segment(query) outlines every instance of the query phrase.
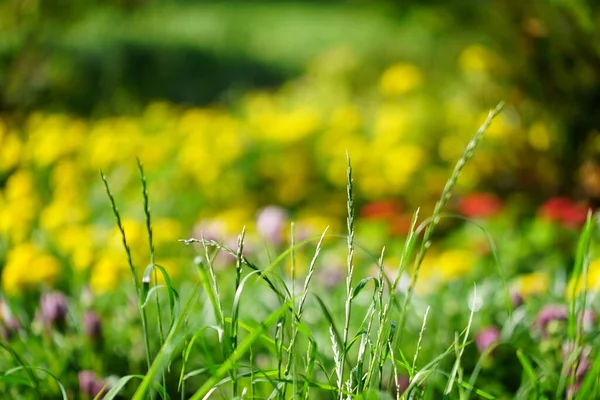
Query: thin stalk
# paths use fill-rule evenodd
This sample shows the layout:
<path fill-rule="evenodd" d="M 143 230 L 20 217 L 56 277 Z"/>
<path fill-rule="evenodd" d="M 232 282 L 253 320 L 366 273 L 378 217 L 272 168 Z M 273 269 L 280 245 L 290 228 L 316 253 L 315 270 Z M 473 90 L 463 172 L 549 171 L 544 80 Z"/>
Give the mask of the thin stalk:
<path fill-rule="evenodd" d="M 352 170 L 350 158 L 346 153 L 348 165 L 347 170 L 347 228 L 348 232 L 347 243 L 348 250 L 347 265 L 346 293 L 345 314 L 345 318 L 342 348 L 340 352 L 340 361 L 341 365 L 339 368 L 340 372 L 338 378 L 339 400 L 343 399 L 344 394 L 343 387 L 343 378 L 345 365 L 347 354 L 347 348 L 349 333 L 349 328 L 351 316 L 351 306 L 353 294 L 352 283 L 354 268 L 353 257 L 354 259 L 354 224 L 353 187 Z"/>
<path fill-rule="evenodd" d="M 430 306 L 428 306 L 425 312 L 423 319 L 422 327 L 420 331 L 416 349 L 413 361 L 412 367 L 413 375 L 416 370 L 418 356 L 421 349 L 422 341 L 426 326 L 428 314 L 430 310 Z"/>
<path fill-rule="evenodd" d="M 292 376 L 296 376 L 295 372 L 296 366 L 296 359 L 292 360 L 296 343 L 297 336 L 299 331 L 297 323 L 301 322 L 305 302 L 307 297 L 309 285 L 314 274 L 316 263 L 321 250 L 323 241 L 329 228 L 330 227 L 326 227 L 318 243 L 305 280 L 299 303 L 297 308 L 295 308 L 295 301 L 292 301 L 292 307 L 297 310 L 297 315 L 295 312 L 292 321 L 292 333 L 289 346 L 288 346 L 290 357 L 286 367 L 285 374 L 286 378 L 290 372 L 291 367 L 293 366 Z M 292 247 L 295 241 L 292 240 Z M 292 299 L 296 296 L 293 294 Z"/>
<path fill-rule="evenodd" d="M 457 358 L 454 365 L 447 385 L 445 391 L 445 395 L 449 395 L 451 393 L 457 374 L 459 374 L 458 382 L 462 384 L 462 377 L 459 372 L 460 365 L 461 361 L 469 336 L 475 310 L 474 304 L 477 298 L 477 291 L 475 285 L 473 293 L 473 298 L 471 306 L 471 310 L 466 330 L 465 331 L 462 346 L 457 354 Z M 458 349 L 459 344 L 457 339 L 456 344 Z"/>
<path fill-rule="evenodd" d="M 238 289 L 240 285 L 242 272 L 242 260 L 243 246 L 245 234 L 245 226 L 244 226 L 240 235 L 238 238 L 238 248 L 236 254 L 236 269 L 235 292 L 237 293 Z M 232 321 L 232 341 L 231 353 L 237 348 L 238 338 L 238 323 L 237 319 Z M 238 397 L 238 387 L 239 385 L 237 377 L 237 369 L 234 364 L 232 371 L 232 381 L 233 397 L 236 398 Z"/>
<path fill-rule="evenodd" d="M 296 367 L 295 346 L 297 331 L 297 321 L 300 322 L 300 316 L 298 312 L 298 321 L 296 319 L 297 312 L 296 309 L 296 298 L 295 294 L 296 284 L 295 280 L 296 276 L 295 266 L 296 262 L 295 251 L 295 227 L 293 221 L 290 226 L 291 242 L 290 240 L 291 248 L 291 296 L 292 316 L 291 320 L 292 328 L 292 335 L 290 342 L 288 356 L 288 361 L 285 369 L 284 376 L 287 377 L 291 367 L 292 376 L 296 377 Z M 293 383 L 293 393 L 297 394 L 297 388 L 296 379 L 292 379 Z M 285 385 L 283 391 L 283 397 L 285 398 L 287 389 L 287 385 Z"/>
<path fill-rule="evenodd" d="M 142 164 L 140 160 L 136 159 L 142 185 L 142 193 L 146 226 L 147 231 L 151 265 L 155 265 L 155 249 L 153 241 L 153 232 L 151 222 L 151 216 L 149 204 L 149 197 L 147 187 L 147 183 Z M 164 343 L 164 333 L 162 321 L 162 315 L 159 296 L 158 294 L 155 296 L 157 313 L 159 340 L 159 346 L 162 347 Z M 158 285 L 158 271 L 154 268 L 154 286 Z M 163 369 L 162 374 L 162 380 L 163 388 L 166 388 L 166 375 Z"/>
<path fill-rule="evenodd" d="M 186 350 L 189 344 L 189 340 L 187 336 L 186 336 L 184 340 L 182 354 L 181 358 L 182 360 L 182 376 L 183 378 L 183 373 L 187 359 L 186 354 Z M 185 400 L 186 396 L 186 380 L 181 378 L 180 383 L 181 381 L 180 390 L 181 400 Z M 185 330 L 185 326 L 186 324 L 184 320 L 184 322 L 184 332 Z"/>
<path fill-rule="evenodd" d="M 450 178 L 447 182 L 440 198 L 437 202 L 433 212 L 431 221 L 427 226 L 418 252 L 414 264 L 414 273 L 409 285 L 408 291 L 401 311 L 398 338 L 400 342 L 404 331 L 410 301 L 419 275 L 421 265 L 426 254 L 431 244 L 433 233 L 439 222 L 441 211 L 451 197 L 452 191 L 456 183 L 466 164 L 472 157 L 475 149 L 482 138 L 484 133 L 489 127 L 494 119 L 502 110 L 504 103 L 500 102 L 494 109 L 490 111 L 485 121 L 480 127 L 475 135 L 467 146 L 462 156 L 457 162 Z"/>
<path fill-rule="evenodd" d="M 250 376 L 250 399 L 255 399 L 255 369 L 254 354 L 251 346 L 249 349 Z"/>
<path fill-rule="evenodd" d="M 141 286 L 136 274 L 132 259 L 130 248 L 127 242 L 125 233 L 119 211 L 118 211 L 114 197 L 111 192 L 105 174 L 100 170 L 100 176 L 104 184 L 106 192 L 109 198 L 114 216 L 122 238 L 122 242 L 127 256 L 128 263 L 136 291 L 136 293 L 138 300 L 138 308 L 141 318 L 146 358 L 148 369 L 150 369 L 151 363 L 150 346 L 146 315 L 145 310 L 142 306 L 141 301 Z M 151 392 L 149 397 L 154 398 L 153 392 Z"/>
<path fill-rule="evenodd" d="M 381 307 L 378 333 L 374 351 L 374 354 L 382 355 L 384 351 L 384 337 L 385 329 L 388 325 L 388 317 L 396 291 L 397 286 L 406 267 L 407 261 L 411 253 L 414 246 L 416 224 L 419 216 L 419 209 L 417 209 L 412 218 L 408 237 L 407 237 L 399 265 L 397 274 L 389 290 L 389 298 L 387 304 Z M 370 363 L 365 383 L 365 388 L 370 388 L 370 384 L 375 371 L 376 357 L 373 357 Z M 379 360 L 380 366 L 379 370 L 382 371 L 385 360 L 384 358 Z M 383 376 L 380 376 L 379 383 L 380 389 L 382 382 Z M 383 297 L 383 293 L 381 293 L 381 298 Z M 383 291 L 383 285 L 381 289 Z"/>
<path fill-rule="evenodd" d="M 304 384 L 305 391 L 304 396 L 304 400 L 308 400 L 310 396 L 310 384 L 309 384 L 314 367 L 315 363 L 315 358 L 316 346 L 313 340 L 309 338 L 309 343 L 307 353 L 307 357 L 306 380 Z"/>
<path fill-rule="evenodd" d="M 379 284 L 373 298 L 372 304 L 368 312 L 368 322 L 366 330 L 361 339 L 356 367 L 356 372 L 355 376 L 357 380 L 357 393 L 362 393 L 369 383 L 368 378 L 370 374 L 367 372 L 366 376 L 363 380 L 363 370 L 365 362 L 364 359 L 366 352 L 367 343 L 370 343 L 369 339 L 373 327 L 373 323 L 376 311 L 379 310 L 380 317 L 383 312 L 382 308 L 383 300 L 383 291 L 385 277 L 384 276 L 383 261 L 385 250 L 383 246 L 378 263 L 379 276 L 378 277 Z M 371 361 L 376 358 L 374 351 L 371 351 Z M 380 325 L 379 330 L 380 331 L 384 328 Z M 370 368 L 371 363 L 369 363 Z"/>

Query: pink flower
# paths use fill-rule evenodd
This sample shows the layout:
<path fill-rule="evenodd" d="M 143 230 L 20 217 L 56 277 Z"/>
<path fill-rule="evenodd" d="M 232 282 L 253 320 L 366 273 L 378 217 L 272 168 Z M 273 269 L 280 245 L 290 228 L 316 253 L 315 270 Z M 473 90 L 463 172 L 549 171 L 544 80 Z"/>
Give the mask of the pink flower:
<path fill-rule="evenodd" d="M 589 345 L 585 345 L 581 350 L 575 373 L 575 376 L 579 379 L 583 378 L 591 368 L 591 364 L 589 359 L 592 349 Z M 576 348 L 575 344 L 571 341 L 568 341 L 563 344 L 561 353 L 563 362 L 572 362 L 575 360 L 569 360 L 570 356 L 574 352 Z"/>
<path fill-rule="evenodd" d="M 281 244 L 283 240 L 283 231 L 287 223 L 288 214 L 285 209 L 277 206 L 268 206 L 259 211 L 257 218 L 256 225 L 258 231 L 265 239 L 274 244 L 277 245 Z"/>
<path fill-rule="evenodd" d="M 90 397 L 95 398 L 102 390 L 103 392 L 98 398 L 103 398 L 106 393 L 106 390 L 103 391 L 105 384 L 104 380 L 98 378 L 94 372 L 89 370 L 83 370 L 78 373 L 78 377 L 79 385 L 81 393 Z"/>
<path fill-rule="evenodd" d="M 66 319 L 68 311 L 68 305 L 66 296 L 60 292 L 54 291 L 42 295 L 40 300 L 41 314 L 43 321 L 50 326 L 62 326 L 66 323 Z"/>
<path fill-rule="evenodd" d="M 85 335 L 89 338 L 93 340 L 97 340 L 101 339 L 102 335 L 102 324 L 98 314 L 91 310 L 85 312 L 83 318 L 83 327 Z"/>
<path fill-rule="evenodd" d="M 500 332 L 498 328 L 494 326 L 490 326 L 482 329 L 476 334 L 474 339 L 476 345 L 479 352 L 482 353 L 487 349 L 494 343 L 498 341 L 500 336 Z"/>
<path fill-rule="evenodd" d="M 574 385 L 569 385 L 566 392 L 566 398 L 573 398 L 579 389 L 581 385 L 581 383 L 582 382 L 578 381 L 573 384 Z"/>
<path fill-rule="evenodd" d="M 11 315 L 12 316 L 5 317 L 0 329 L 1 335 L 4 340 L 11 340 L 14 335 L 21 328 L 20 323 L 15 317 Z"/>
<path fill-rule="evenodd" d="M 538 313 L 536 319 L 535 324 L 541 331 L 544 337 L 547 333 L 547 327 L 550 322 L 558 320 L 566 320 L 568 317 L 568 310 L 566 305 L 555 305 L 547 305 L 542 308 Z"/>
<path fill-rule="evenodd" d="M 516 308 L 520 306 L 524 303 L 524 300 L 520 293 L 517 291 L 512 291 L 510 294 L 511 303 L 514 308 Z"/>

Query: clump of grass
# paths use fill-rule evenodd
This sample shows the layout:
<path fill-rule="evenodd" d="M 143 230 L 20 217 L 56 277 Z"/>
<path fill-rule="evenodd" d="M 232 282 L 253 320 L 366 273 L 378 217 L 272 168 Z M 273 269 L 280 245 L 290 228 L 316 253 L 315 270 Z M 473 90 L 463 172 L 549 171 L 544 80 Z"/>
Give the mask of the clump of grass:
<path fill-rule="evenodd" d="M 343 327 L 341 333 L 337 329 L 336 319 L 320 296 L 315 297 L 328 324 L 333 356 L 333 369 L 328 372 L 327 362 L 319 351 L 320 341 L 312 335 L 303 321 L 305 305 L 327 230 L 320 236 L 301 291 L 296 294 L 296 244 L 292 224 L 291 245 L 285 255 L 291 257 L 291 285 L 271 271 L 272 267 L 283 260 L 281 256 L 265 269 L 261 269 L 244 256 L 245 227 L 239 237 L 237 251 L 205 237 L 184 240 L 185 244 L 198 243 L 204 247 L 203 257 L 197 264 L 199 283 L 196 294 L 202 289 L 210 302 L 220 345 L 222 362 L 213 361 L 205 372 L 209 372 L 209 378 L 191 395 L 190 399 L 200 399 L 220 391 L 224 383 L 231 382 L 231 396 L 235 398 L 257 393 L 256 383 L 267 381 L 272 387 L 271 398 L 310 397 L 312 388 L 336 394 L 339 399 L 350 398 L 366 393 L 376 393 L 397 379 L 401 369 L 407 370 L 411 378 L 411 389 L 418 391 L 417 386 L 433 373 L 442 360 L 454 351 L 457 356 L 445 392 L 450 395 L 455 382 L 464 385 L 460 368 L 460 359 L 467 344 L 472 316 L 460 342 L 458 335 L 447 351 L 417 371 L 417 359 L 421 348 L 429 309 L 425 313 L 412 363 L 406 357 L 399 347 L 420 266 L 431 243 L 433 232 L 439 221 L 442 211 L 461 172 L 473 153 L 484 132 L 503 106 L 499 105 L 489 116 L 468 146 L 445 187 L 424 232 L 414 263 L 413 277 L 402 305 L 397 301 L 395 292 L 400 278 L 417 246 L 420 228 L 417 228 L 418 210 L 413 217 L 396 278 L 391 283 L 383 272 L 384 249 L 377 261 L 378 276 L 364 278 L 354 286 L 355 220 L 352 167 L 348 155 L 347 214 L 347 254 Z M 165 366 L 181 353 L 183 360 L 178 387 L 184 399 L 185 379 L 193 375 L 195 371 L 184 372 L 195 342 L 203 340 L 205 328 L 194 331 L 185 331 L 186 313 L 192 298 L 173 321 L 168 336 L 164 338 L 162 325 L 158 327 L 160 349 L 134 397 L 140 399 L 149 393 L 157 374 L 161 376 L 162 388 L 166 388 Z M 255 327 L 249 327 L 243 340 L 240 336 L 240 305 L 244 288 L 254 276 L 261 278 L 279 299 L 279 306 L 264 320 Z M 213 264 L 215 257 L 223 251 L 235 257 L 234 288 L 234 301 L 231 316 L 226 318 L 220 287 Z M 352 337 L 353 303 L 370 281 L 374 282 L 373 296 L 359 329 Z M 255 343 L 269 337 L 277 367 L 272 371 L 257 369 L 253 349 Z M 155 266 L 151 219 L 146 182 L 141 163 L 137 161 L 141 179 L 151 264 Z M 138 293 L 144 294 L 137 280 L 118 212 L 104 174 L 102 176 L 120 230 Z M 306 344 L 304 367 L 305 375 L 300 374 L 298 346 L 301 342 Z M 401 313 L 399 326 L 389 318 L 392 308 Z M 239 363 L 248 351 L 250 364 Z M 352 347 L 357 343 L 356 360 L 352 358 Z M 153 269 L 155 286 L 157 282 L 157 269 Z M 387 385 L 385 372 L 390 361 Z M 156 309 L 160 314 L 160 304 L 157 297 Z M 323 374 L 314 374 L 317 365 Z M 251 381 L 249 386 L 243 386 L 249 376 Z M 335 376 L 335 385 L 331 385 L 331 376 Z M 325 382 L 319 381 L 320 377 L 328 377 Z M 144 322 L 144 330 L 146 337 L 148 328 Z M 144 315 L 143 302 L 139 310 Z"/>

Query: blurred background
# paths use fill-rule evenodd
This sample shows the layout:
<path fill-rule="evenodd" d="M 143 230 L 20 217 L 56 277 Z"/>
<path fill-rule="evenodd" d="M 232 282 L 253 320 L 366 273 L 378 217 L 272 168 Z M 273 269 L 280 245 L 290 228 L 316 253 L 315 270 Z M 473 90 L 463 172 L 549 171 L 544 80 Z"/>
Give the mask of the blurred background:
<path fill-rule="evenodd" d="M 0 260 L 26 263 L 48 252 L 58 258 L 62 267 L 85 271 L 110 266 L 113 255 L 104 248 L 116 232 L 98 170 L 106 172 L 134 244 L 145 242 L 142 204 L 135 156 L 146 166 L 158 245 L 201 232 L 222 239 L 235 237 L 244 224 L 277 244 L 289 240 L 286 220 L 298 220 L 297 231 L 308 237 L 331 225 L 333 232 L 344 232 L 347 150 L 354 166 L 356 204 L 360 215 L 377 226 L 368 232 L 378 239 L 404 236 L 416 206 L 427 216 L 438 198 L 454 164 L 490 109 L 503 100 L 507 103 L 460 180 L 449 210 L 473 217 L 492 215 L 503 207 L 513 219 L 539 214 L 539 207 L 550 198 L 560 199 L 541 210 L 551 219 L 564 219 L 567 225 L 578 226 L 584 218 L 586 204 L 597 204 L 600 197 L 600 67 L 599 6 L 592 0 L 518 1 L 457 1 L 225 1 L 79 0 L 4 0 L 0 10 Z M 5 287 L 26 285 L 28 277 L 15 277 L 5 272 Z M 259 224 L 257 212 L 269 205 L 272 212 Z M 110 279 L 93 273 L 99 287 L 112 285 Z M 117 235 L 114 252 L 120 251 Z"/>

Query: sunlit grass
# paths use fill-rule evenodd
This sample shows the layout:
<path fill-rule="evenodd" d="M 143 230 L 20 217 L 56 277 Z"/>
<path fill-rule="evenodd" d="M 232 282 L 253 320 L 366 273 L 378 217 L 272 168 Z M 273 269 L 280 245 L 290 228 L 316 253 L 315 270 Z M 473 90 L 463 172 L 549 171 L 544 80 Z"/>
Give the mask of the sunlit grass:
<path fill-rule="evenodd" d="M 138 159 L 146 242 L 135 240 L 136 246 L 148 246 L 146 264 L 138 265 L 133 258 L 140 250 L 132 247 L 107 176 L 100 173 L 121 240 L 133 284 L 125 285 L 124 299 L 136 307 L 124 326 L 105 327 L 134 337 L 123 342 L 142 345 L 144 362 L 136 367 L 133 361 L 127 373 L 99 381 L 93 389 L 80 385 L 82 396 L 112 399 L 127 395 L 134 399 L 179 397 L 183 399 L 228 398 L 310 399 L 314 398 L 401 399 L 469 398 L 476 396 L 492 399 L 510 394 L 519 397 L 591 398 L 597 394 L 598 383 L 594 373 L 600 370 L 600 359 L 592 346 L 595 336 L 585 316 L 590 304 L 587 287 L 577 284 L 588 280 L 595 219 L 589 212 L 576 252 L 568 312 L 558 308 L 548 323 L 531 322 L 531 303 L 522 306 L 511 299 L 498 250 L 490 233 L 484 226 L 469 220 L 481 233 L 490 250 L 497 277 L 490 271 L 482 283 L 438 286 L 435 293 L 426 296 L 417 291 L 421 271 L 442 219 L 452 217 L 443 211 L 465 166 L 476 153 L 476 147 L 503 105 L 493 109 L 458 161 L 430 217 L 422 220 L 418 209 L 414 213 L 394 271 L 386 267 L 387 247 L 376 256 L 365 250 L 357 233 L 354 187 L 355 183 L 350 154 L 347 160 L 347 233 L 340 235 L 326 227 L 319 236 L 297 238 L 296 223 L 290 226 L 289 244 L 275 257 L 261 255 L 269 249 L 248 249 L 246 227 L 242 227 L 235 243 L 226 244 L 200 233 L 199 237 L 179 240 L 188 257 L 189 278 L 174 280 L 159 262 L 155 242 L 157 233 L 150 205 L 151 186 Z M 77 321 L 64 321 L 60 327 L 43 315 L 38 327 L 21 336 L 29 348 L 9 339 L 2 346 L 14 366 L 0 375 L 0 382 L 12 394 L 21 398 L 45 397 L 50 393 L 69 399 L 76 389 L 74 379 L 60 376 L 71 367 L 55 370 L 44 358 L 39 365 L 29 363 L 33 355 L 57 350 L 40 344 L 65 346 Z M 345 274 L 326 290 L 319 280 L 320 269 L 327 268 L 329 250 L 340 247 L 345 251 Z M 106 298 L 113 313 L 113 325 L 128 306 L 115 293 Z M 490 322 L 504 327 L 498 335 L 484 340 L 479 336 Z M 78 354 L 99 364 L 97 347 L 84 347 Z M 493 373 L 521 374 L 509 387 Z M 565 352 L 562 364 L 554 365 L 560 351 Z M 9 304 L 20 315 L 19 302 Z M 532 340 L 542 341 L 539 349 L 532 346 Z M 76 370 L 84 360 L 73 360 Z M 512 363 L 489 367 L 502 360 Z M 81 307 L 72 299 L 74 309 Z"/>

